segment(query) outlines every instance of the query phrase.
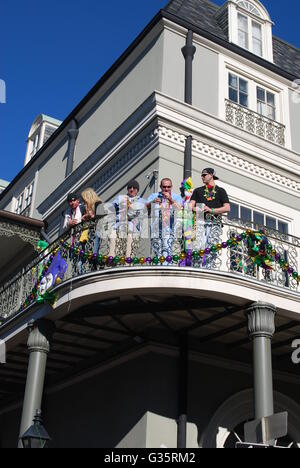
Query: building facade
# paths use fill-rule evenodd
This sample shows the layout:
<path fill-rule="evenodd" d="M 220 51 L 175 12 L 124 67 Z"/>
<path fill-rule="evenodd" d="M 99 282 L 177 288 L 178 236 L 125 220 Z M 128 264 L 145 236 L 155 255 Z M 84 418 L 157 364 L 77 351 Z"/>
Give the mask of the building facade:
<path fill-rule="evenodd" d="M 300 75 L 300 50 L 272 35 L 272 18 L 260 1 L 230 0 L 220 7 L 206 0 L 172 0 L 151 22 L 129 48 L 62 123 L 52 121 L 53 134 L 39 147 L 36 139 L 42 124 L 51 125 L 51 119 L 39 116 L 31 129 L 24 168 L 0 196 L 0 209 L 42 220 L 47 226 L 47 236 L 54 243 L 22 271 L 11 272 L 2 284 L 0 337 L 7 347 L 7 364 L 0 368 L 0 438 L 2 446 L 12 446 L 29 426 L 42 397 L 45 425 L 56 447 L 232 447 L 237 435 L 244 441 L 243 424 L 288 411 L 288 434 L 281 443 L 300 444 L 300 411 L 298 366 L 292 362 L 293 344 L 300 332 L 299 309 L 299 259 L 300 139 L 298 129 L 300 114 L 299 95 L 295 84 Z M 124 192 L 130 179 L 138 179 L 142 196 L 147 199 L 162 177 L 170 177 L 177 192 L 183 180 L 191 175 L 196 186 L 201 186 L 201 171 L 213 166 L 230 197 L 231 212 L 209 253 L 215 260 L 206 268 L 199 248 L 190 263 L 181 264 L 177 259 L 153 261 L 148 243 L 143 241 L 129 260 L 117 254 L 111 260 L 104 242 L 101 248 L 101 259 L 92 257 L 92 248 L 74 253 L 74 240 L 63 229 L 63 213 L 66 208 L 66 194 L 92 187 L 106 203 Z M 67 273 L 48 290 L 56 294 L 54 304 L 37 299 L 35 274 L 43 278 L 43 262 L 51 262 L 60 252 L 67 265 Z M 95 227 L 89 225 L 89 243 L 94 239 Z M 256 255 L 248 253 L 251 240 L 256 248 Z M 28 357 L 27 349 L 28 323 L 29 371 L 25 390 Z M 272 269 L 264 268 L 266 258 L 271 258 Z M 38 381 L 33 380 L 33 369 L 37 369 Z M 42 394 L 47 354 L 46 380 Z"/>

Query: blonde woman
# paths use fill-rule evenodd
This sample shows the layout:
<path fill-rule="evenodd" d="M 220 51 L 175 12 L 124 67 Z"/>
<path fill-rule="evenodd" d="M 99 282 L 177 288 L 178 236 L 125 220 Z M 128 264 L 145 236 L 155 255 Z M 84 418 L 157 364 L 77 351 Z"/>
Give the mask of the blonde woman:
<path fill-rule="evenodd" d="M 101 203 L 101 200 L 96 193 L 92 188 L 88 188 L 82 192 L 81 196 L 85 205 L 86 211 L 87 212 L 83 215 L 82 220 L 85 221 L 96 218 L 95 217 L 95 208 L 96 204 Z"/>
<path fill-rule="evenodd" d="M 86 211 L 82 218 L 83 221 L 94 220 L 95 218 L 96 205 L 102 202 L 96 193 L 92 188 L 88 188 L 82 192 L 81 196 L 85 205 Z M 98 254 L 100 246 L 101 241 L 100 234 L 97 228 L 96 229 L 95 241 L 93 251 L 94 254 Z M 81 242 L 87 242 L 88 238 L 88 229 L 82 233 Z"/>

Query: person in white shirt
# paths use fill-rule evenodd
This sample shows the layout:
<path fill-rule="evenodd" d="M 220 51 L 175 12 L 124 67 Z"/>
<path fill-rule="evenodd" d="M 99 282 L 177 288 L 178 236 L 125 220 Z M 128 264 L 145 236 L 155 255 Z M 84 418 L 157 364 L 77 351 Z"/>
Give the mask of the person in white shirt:
<path fill-rule="evenodd" d="M 66 212 L 65 216 L 64 225 L 64 229 L 70 229 L 76 225 L 81 223 L 82 222 L 82 218 L 86 211 L 84 205 L 80 204 L 80 201 L 78 196 L 74 193 L 70 193 L 67 198 L 68 204 L 69 206 Z"/>
<path fill-rule="evenodd" d="M 135 256 L 139 247 L 141 235 L 141 229 L 142 217 L 144 213 L 146 201 L 138 196 L 139 188 L 139 183 L 135 180 L 130 180 L 127 185 L 127 194 L 118 196 L 113 202 L 114 210 L 115 208 L 116 221 L 111 234 L 110 251 L 110 255 L 115 257 L 116 253 L 120 255 L 125 255 L 126 258 Z M 125 239 L 126 248 L 123 252 L 116 252 L 116 242 L 117 238 L 121 239 Z"/>

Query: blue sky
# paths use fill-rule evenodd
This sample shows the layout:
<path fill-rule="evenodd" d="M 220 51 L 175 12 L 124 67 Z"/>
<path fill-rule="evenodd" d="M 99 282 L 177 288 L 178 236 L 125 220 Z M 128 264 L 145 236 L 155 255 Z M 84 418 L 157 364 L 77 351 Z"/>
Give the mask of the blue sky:
<path fill-rule="evenodd" d="M 165 6 L 168 0 L 115 0 L 111 3 L 100 0 L 86 0 L 82 2 L 75 0 L 52 0 L 46 3 L 36 0 L 16 0 L 2 3 L 0 11 L 1 16 L 0 37 L 0 79 L 5 80 L 7 91 L 7 104 L 0 104 L 0 148 L 1 164 L 0 179 L 12 180 L 23 167 L 28 133 L 33 121 L 38 114 L 43 113 L 61 120 L 65 119 L 92 87 L 130 44 L 160 9 Z M 265 0 L 263 2 L 275 23 L 274 34 L 300 48 L 299 20 L 300 16 L 300 2 L 293 0 Z M 224 4 L 224 0 L 214 0 L 218 5 Z"/>

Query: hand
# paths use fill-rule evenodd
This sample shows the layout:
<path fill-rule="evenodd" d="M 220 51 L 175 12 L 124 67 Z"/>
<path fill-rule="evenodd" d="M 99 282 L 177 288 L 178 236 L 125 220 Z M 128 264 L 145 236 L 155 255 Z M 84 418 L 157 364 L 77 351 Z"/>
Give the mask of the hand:
<path fill-rule="evenodd" d="M 154 203 L 159 204 L 163 203 L 162 202 L 162 199 L 160 198 L 156 198 L 154 201 Z"/>
<path fill-rule="evenodd" d="M 212 213 L 212 209 L 208 207 L 205 205 L 203 210 L 205 214 L 206 213 Z"/>
<path fill-rule="evenodd" d="M 76 219 L 71 220 L 69 222 L 69 226 L 73 227 L 77 225 L 78 223 Z"/>
<path fill-rule="evenodd" d="M 168 192 L 167 192 L 163 194 L 165 199 L 168 200 L 172 205 L 173 201 L 172 198 L 172 194 Z"/>

